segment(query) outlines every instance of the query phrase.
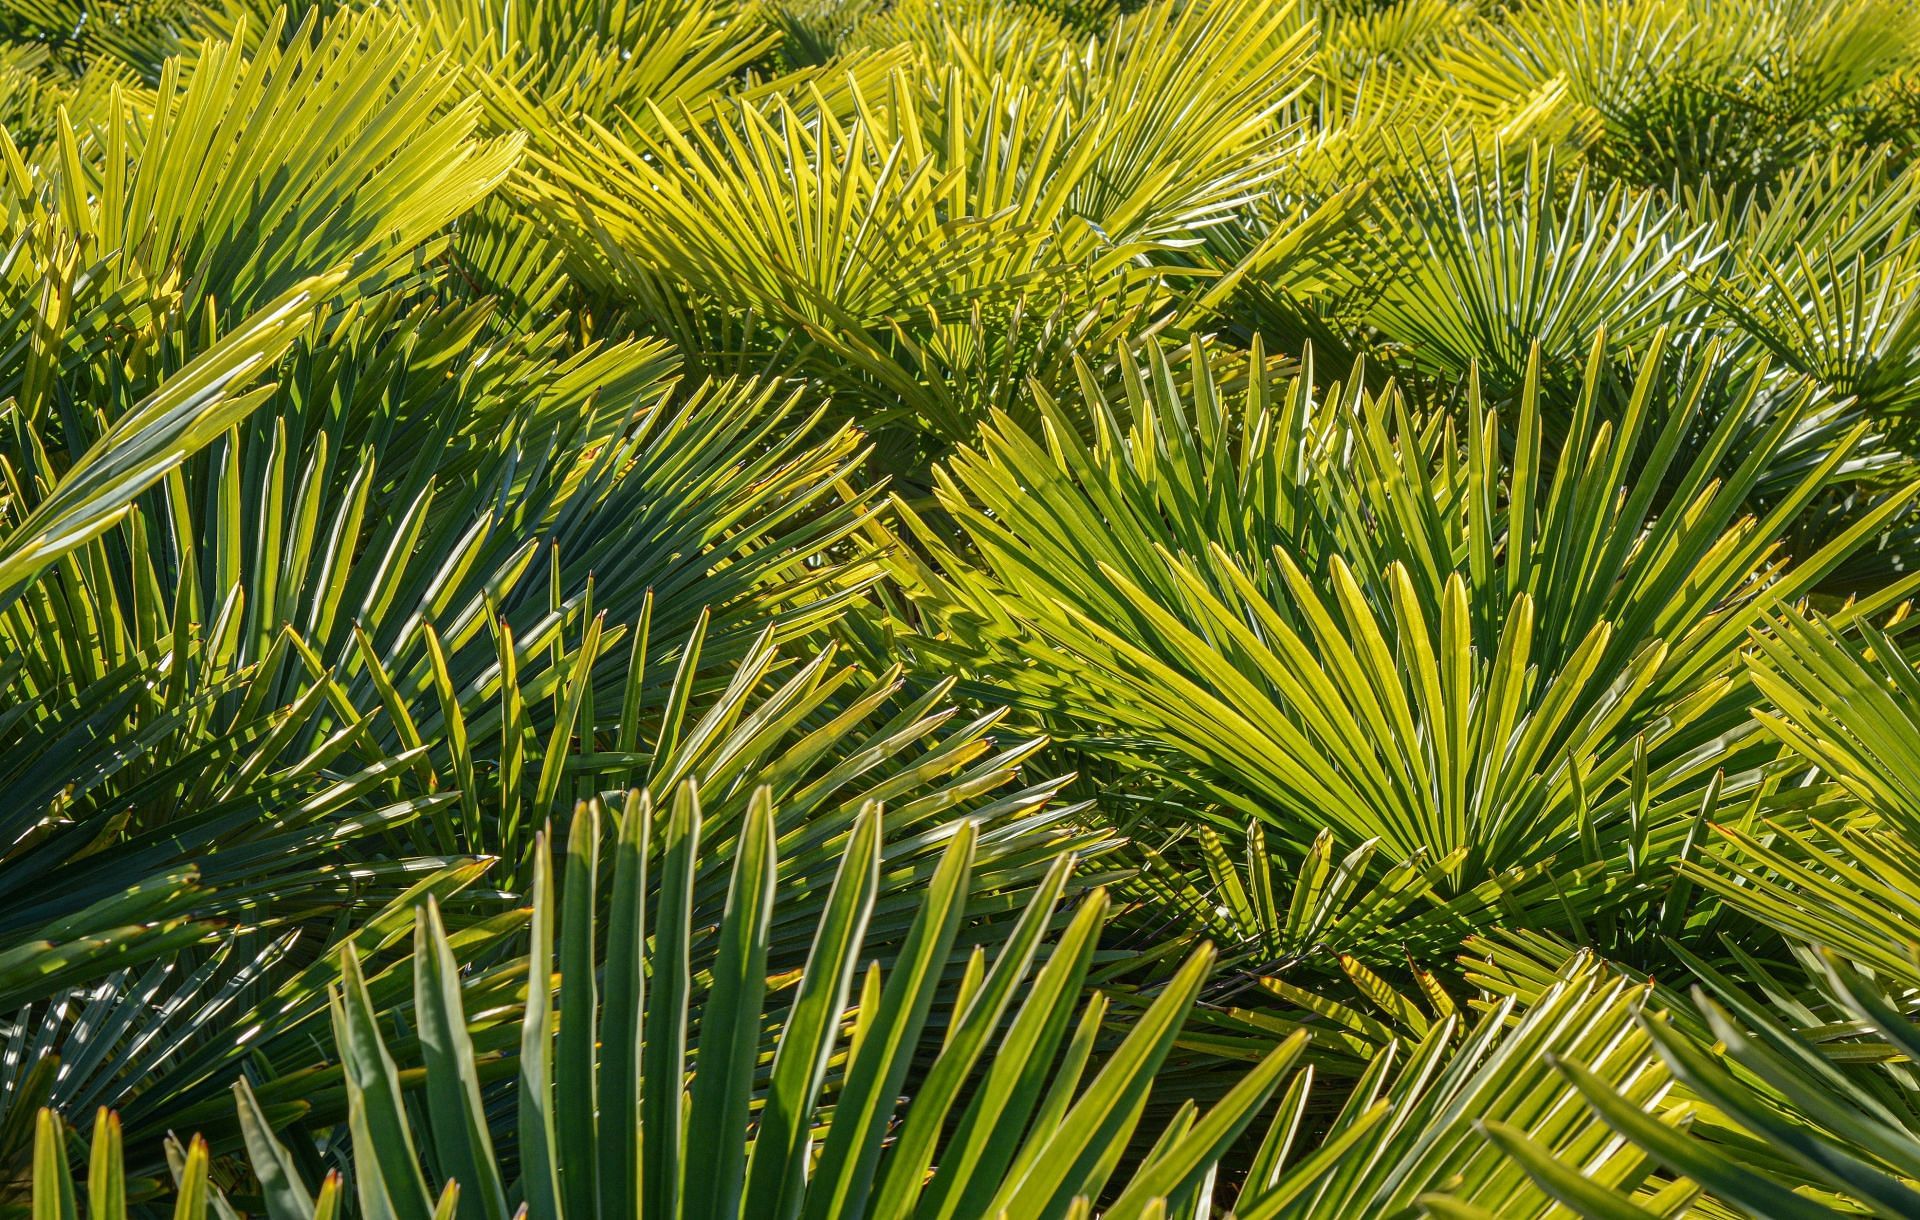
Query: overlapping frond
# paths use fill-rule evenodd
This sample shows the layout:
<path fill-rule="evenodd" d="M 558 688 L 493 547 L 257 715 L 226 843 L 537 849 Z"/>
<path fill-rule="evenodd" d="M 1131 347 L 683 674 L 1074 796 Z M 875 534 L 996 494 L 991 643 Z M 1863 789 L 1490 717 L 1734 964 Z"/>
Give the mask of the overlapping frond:
<path fill-rule="evenodd" d="M 1908 640 L 1916 562 L 1920 9 L 1905 0 L 562 0 L 0 0 L 0 1212 L 56 1217 L 954 1216 L 1595 1217 L 1910 1214 L 1920 1203 L 1912 1058 L 1920 983 L 1920 687 Z"/>

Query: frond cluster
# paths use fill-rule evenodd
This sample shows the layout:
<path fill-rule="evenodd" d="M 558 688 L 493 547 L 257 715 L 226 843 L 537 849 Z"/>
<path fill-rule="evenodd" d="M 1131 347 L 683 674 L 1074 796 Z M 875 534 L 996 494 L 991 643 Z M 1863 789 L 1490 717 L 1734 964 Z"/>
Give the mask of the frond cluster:
<path fill-rule="evenodd" d="M 1920 315 L 1920 5 L 1911 0 L 338 0 L 0 0 L 0 1215 L 47 1220 L 1149 1218 L 1531 1220 L 1920 1215 Z"/>

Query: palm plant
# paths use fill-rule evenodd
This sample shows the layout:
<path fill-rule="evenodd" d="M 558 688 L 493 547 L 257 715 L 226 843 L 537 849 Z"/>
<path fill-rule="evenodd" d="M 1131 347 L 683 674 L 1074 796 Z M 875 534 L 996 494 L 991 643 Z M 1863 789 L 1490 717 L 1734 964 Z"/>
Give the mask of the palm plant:
<path fill-rule="evenodd" d="M 1602 332 L 1621 353 L 1640 352 L 1683 313 L 1687 277 L 1709 253 L 1701 234 L 1649 193 L 1630 192 L 1618 182 L 1601 186 L 1583 169 L 1567 174 L 1551 157 L 1536 155 L 1510 168 L 1497 156 L 1461 168 L 1447 167 L 1399 187 L 1368 256 L 1349 266 L 1365 273 L 1373 290 L 1365 295 L 1368 322 L 1404 350 L 1421 371 L 1455 380 L 1474 369 L 1486 391 L 1503 400 L 1518 391 L 1535 356 L 1544 375 L 1572 380 Z"/>
<path fill-rule="evenodd" d="M 1208 954 L 1195 953 L 1112 1054 L 1090 1065 L 1101 1005 L 1072 1013 L 1106 907 L 1098 891 L 1079 906 L 1044 959 L 1038 955 L 1073 859 L 1059 857 L 991 961 L 974 949 L 956 993 L 942 986 L 970 889 L 974 831 L 953 837 L 890 966 L 863 965 L 881 891 L 881 812 L 868 805 L 843 856 L 794 995 L 772 1027 L 779 1033 L 758 1107 L 771 939 L 776 931 L 777 829 L 770 793 L 759 788 L 731 861 L 724 917 L 708 929 L 692 920 L 704 822 L 696 786 L 688 782 L 666 812 L 635 793 L 618 813 L 585 804 L 568 831 L 564 884 L 556 886 L 544 835 L 537 851 L 524 1015 L 469 1030 L 458 965 L 436 908 L 416 924 L 415 1014 L 427 1088 L 423 1122 L 411 1118 L 376 1006 L 350 946 L 331 1002 L 356 1149 L 351 1190 L 364 1214 L 411 1216 L 716 1215 L 979 1214 L 983 1211 L 1062 1215 L 1100 1192 L 1141 1115 L 1146 1093 L 1207 971 Z M 1130 1215 L 1204 1191 L 1211 1162 L 1241 1132 L 1298 1056 L 1295 1039 L 1204 1115 L 1183 1111 L 1103 1214 Z M 269 1216 L 333 1216 L 347 1190 L 339 1173 L 308 1185 L 251 1088 L 236 1084 L 242 1131 Z M 518 1038 L 516 1179 L 507 1177 L 488 1134 L 491 1051 L 503 1033 Z M 102 1113 L 89 1183 L 90 1216 L 124 1215 L 116 1119 Z M 71 1196 L 57 1117 L 39 1122 L 36 1207 Z M 945 1038 L 894 1138 L 887 1131 L 923 1025 L 938 1014 Z M 181 1215 L 207 1214 L 206 1144 L 197 1142 L 184 1161 Z M 444 1187 L 430 1190 L 421 1158 L 439 1167 Z M 999 1037 L 1002 1051 L 988 1066 L 982 1054 Z"/>
<path fill-rule="evenodd" d="M 1871 522 L 1790 567 L 1758 567 L 1773 534 L 1833 476 L 1847 450 L 1802 473 L 1764 521 L 1742 510 L 1800 411 L 1783 409 L 1750 448 L 1736 444 L 1746 410 L 1727 410 L 1689 463 L 1679 455 L 1704 406 L 1706 375 L 1663 395 L 1657 353 L 1648 357 L 1624 420 L 1600 422 L 1599 389 L 1605 368 L 1597 349 L 1557 462 L 1547 459 L 1539 375 L 1530 376 L 1508 450 L 1498 416 L 1471 396 L 1461 414 L 1416 421 L 1397 397 L 1344 393 L 1324 404 L 1304 386 L 1254 383 L 1238 405 L 1222 400 L 1199 354 L 1189 397 L 1159 358 L 1130 377 L 1125 400 L 1107 401 L 1089 381 L 1085 408 L 1096 419 L 1094 444 L 1079 441 L 1056 410 L 1042 439 L 1004 424 L 954 463 L 941 499 L 979 553 L 976 561 L 918 525 L 935 562 L 904 569 L 922 608 L 949 636 L 926 647 L 1115 758 L 1179 758 L 1169 777 L 1234 815 L 1227 832 L 1256 817 L 1291 839 L 1291 857 L 1323 826 L 1348 848 L 1377 837 L 1387 865 L 1426 851 L 1461 885 L 1560 856 L 1629 879 L 1684 839 L 1703 801 L 1737 801 L 1761 777 L 1767 751 L 1748 751 L 1739 649 L 1769 603 L 1802 594 L 1874 528 Z"/>
<path fill-rule="evenodd" d="M 312 781 L 289 802 L 288 750 L 303 728 L 326 740 L 319 688 L 238 663 L 218 623 L 211 639 L 196 630 L 200 607 L 162 591 L 139 566 L 162 489 L 176 511 L 196 454 L 234 430 L 275 391 L 262 376 L 506 169 L 513 146 L 480 147 L 461 113 L 418 135 L 411 162 L 396 163 L 394 145 L 356 137 L 441 102 L 432 74 L 410 68 L 405 47 L 346 66 L 345 47 L 365 27 L 344 25 L 284 57 L 268 51 L 249 78 L 233 45 L 212 47 L 180 98 L 170 76 L 162 113 L 137 125 L 117 97 L 98 139 L 64 127 L 44 153 L 50 174 L 33 174 L 13 147 L 9 313 L 9 515 L 5 564 L 9 767 L 6 898 L 8 1006 L 41 1005 L 11 1036 L 69 1045 L 73 1063 L 46 1058 L 7 1100 L 10 1115 L 52 1091 L 138 1087 L 142 1073 L 187 1048 L 196 1012 L 219 1012 L 239 1026 L 253 1003 L 236 997 L 270 964 L 286 962 L 291 928 L 376 911 L 446 862 L 426 855 L 377 862 L 357 878 L 327 862 L 343 840 L 389 833 L 432 803 L 379 797 L 381 768 L 335 767 L 338 748 L 309 756 Z M 358 155 L 337 160 L 331 177 L 245 198 L 230 179 L 187 171 L 223 161 L 237 132 L 280 109 L 313 102 L 291 79 L 330 71 L 359 74 L 361 98 L 330 116 Z M 231 228 L 279 225 L 287 246 L 259 259 Z M 267 931 L 227 942 L 222 926 L 243 910 Z M 275 160 L 304 154 L 268 143 L 257 154 L 270 179 Z M 144 970 L 130 998 L 98 990 Z M 164 988 L 170 1011 L 149 1012 L 143 999 Z M 452 872 L 438 884 L 450 897 L 467 883 Z"/>
<path fill-rule="evenodd" d="M 471 862 L 502 853 L 523 873 L 537 816 L 593 784 L 681 772 L 708 775 L 718 796 L 762 752 L 789 747 L 785 765 L 761 771 L 810 825 L 788 854 L 792 869 L 815 869 L 865 792 L 900 798 L 887 829 L 892 846 L 965 808 L 998 844 L 1003 822 L 1036 834 L 1006 848 L 1015 857 L 1053 839 L 1045 784 L 989 802 L 1034 746 L 989 749 L 990 716 L 943 735 L 939 695 L 889 708 L 897 680 L 854 681 L 823 656 L 789 674 L 771 639 L 815 626 L 871 576 L 845 543 L 868 509 L 836 491 L 860 455 L 847 429 L 819 438 L 775 386 L 737 382 L 680 390 L 659 344 L 620 342 L 571 350 L 560 326 L 502 332 L 485 302 L 436 301 L 435 230 L 498 183 L 519 141 L 476 142 L 479 107 L 403 28 L 376 14 L 206 46 L 158 119 L 127 117 L 98 137 L 68 129 L 43 154 L 48 171 L 15 178 L 17 259 L 12 526 L 5 565 L 10 815 L 4 895 L 11 1038 L 54 1057 L 7 1089 L 7 1116 L 45 1103 L 122 1105 L 144 1158 L 152 1129 L 219 1088 L 248 1053 L 308 1062 L 301 1045 L 339 959 L 322 951 L 351 933 L 385 954 L 431 894 L 477 954 L 506 931 Z M 340 154 L 259 136 L 318 124 L 336 130 Z M 926 876 L 910 846 L 895 852 L 887 893 Z M 274 260 L 254 258 L 244 236 L 278 227 Z M 323 176 L 288 174 L 283 160 L 319 156 Z"/>
<path fill-rule="evenodd" d="M 1561 1070 L 1614 1128 L 1742 1214 L 1785 1216 L 1846 1214 L 1901 1215 L 1913 1206 L 1916 1095 L 1904 1062 L 1912 1047 L 1911 996 L 1920 976 L 1913 950 L 1915 917 L 1910 890 L 1917 861 L 1896 726 L 1913 718 L 1913 672 L 1889 637 L 1864 626 L 1857 644 L 1817 621 L 1790 615 L 1778 621 L 1753 663 L 1775 709 L 1760 715 L 1765 725 L 1859 802 L 1867 816 L 1846 825 L 1808 819 L 1788 805 L 1760 826 L 1722 831 L 1722 846 L 1685 866 L 1691 881 L 1726 907 L 1722 934 L 1733 957 L 1728 968 L 1693 958 L 1698 984 L 1691 1000 L 1671 994 L 1639 1020 L 1677 1081 L 1675 1123 L 1651 1123 L 1622 1105 L 1608 1077 L 1571 1056 Z M 1778 931 L 1787 952 L 1772 962 L 1740 945 L 1740 917 Z M 1530 1173 L 1542 1182 L 1571 1181 L 1566 1164 L 1516 1141 Z M 1843 723 L 1807 694 L 1840 690 L 1858 713 Z M 1614 1200 L 1597 1196 L 1567 1201 L 1580 1215 L 1611 1216 Z"/>
<path fill-rule="evenodd" d="M 910 424 L 947 442 L 963 440 L 989 407 L 1007 401 L 1029 375 L 1047 376 L 1049 348 L 1090 328 L 1104 346 L 1170 307 L 1157 254 L 1221 221 L 1261 179 L 1256 167 L 1286 135 L 1274 119 L 1302 83 L 1308 41 L 1272 12 L 1246 26 L 1234 7 L 1157 8 L 1098 44 L 1085 61 L 1034 70 L 1033 80 L 980 75 L 959 66 L 919 78 L 896 70 L 867 84 L 850 72 L 843 97 L 809 90 L 741 94 L 677 116 L 663 108 L 629 134 L 600 127 L 550 160 L 550 209 L 589 284 L 642 303 L 655 316 L 758 320 L 768 358 L 861 403 L 868 427 Z"/>
<path fill-rule="evenodd" d="M 1915 102 L 1920 12 L 1904 0 L 1165 0 L 594 0 L 590 3 L 4 0 L 0 14 L 0 1213 L 42 1216 L 647 1215 L 1586 1216 L 1903 1215 L 1914 1210 L 1917 760 L 1914 665 Z"/>

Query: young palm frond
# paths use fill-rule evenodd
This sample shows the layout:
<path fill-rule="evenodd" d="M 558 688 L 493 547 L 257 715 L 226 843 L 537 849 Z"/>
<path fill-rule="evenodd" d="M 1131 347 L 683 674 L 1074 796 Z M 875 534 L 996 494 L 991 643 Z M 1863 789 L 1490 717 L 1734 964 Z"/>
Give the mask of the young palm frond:
<path fill-rule="evenodd" d="M 655 110 L 647 127 L 623 134 L 599 127 L 547 161 L 547 209 L 589 283 L 669 316 L 679 310 L 765 320 L 769 339 L 797 356 L 796 369 L 859 404 L 867 427 L 917 425 L 948 443 L 964 439 L 993 402 L 1045 364 L 1061 334 L 1094 329 L 1105 347 L 1167 307 L 1165 252 L 1191 243 L 1255 192 L 1286 133 L 1275 120 L 1303 80 L 1309 42 L 1276 11 L 1241 29 L 1232 5 L 1142 12 L 1137 37 L 1111 36 L 1051 79 L 981 78 L 958 65 L 920 79 L 895 71 L 867 86 L 849 80 L 844 99 L 811 89 L 729 99 L 684 111 Z"/>
<path fill-rule="evenodd" d="M 367 1215 L 506 1217 L 515 1205 L 531 1216 L 769 1215 L 1066 1213 L 1111 1189 L 1107 1216 L 1135 1216 L 1204 1191 L 1212 1163 L 1234 1142 L 1297 1060 L 1302 1039 L 1277 1048 L 1233 1093 L 1203 1115 L 1185 1111 L 1129 1179 L 1109 1184 L 1150 1085 L 1205 977 L 1211 955 L 1197 951 L 1114 1051 L 1091 1059 L 1103 1004 L 1074 1008 L 1106 908 L 1098 892 L 1073 911 L 1056 943 L 1040 953 L 1072 859 L 1057 860 L 990 962 L 976 949 L 957 994 L 942 985 L 972 884 L 973 830 L 952 838 L 890 965 L 867 961 L 883 866 L 880 810 L 870 804 L 855 824 L 793 995 L 772 1021 L 777 1045 L 766 1068 L 769 939 L 784 916 L 776 887 L 780 841 L 770 794 L 759 789 L 732 855 L 725 914 L 715 927 L 692 919 L 705 818 L 691 782 L 660 813 L 636 794 L 619 814 L 584 805 L 567 836 L 564 884 L 556 886 L 545 840 L 537 851 L 525 1017 L 469 1030 L 455 953 L 432 907 L 418 926 L 415 999 L 428 1093 L 418 1119 L 403 1104 L 398 1071 L 351 948 L 332 1005 L 356 1147 L 352 1188 Z M 236 1087 L 248 1152 L 273 1217 L 331 1216 L 343 1201 L 338 1174 L 312 1188 L 244 1082 Z M 498 1032 L 517 1033 L 518 1180 L 507 1178 L 488 1133 L 489 1052 Z M 39 1123 L 34 1184 L 37 1204 L 71 1194 L 59 1120 L 48 1113 Z M 89 1215 L 123 1216 L 115 1122 L 102 1115 Z M 188 1154 L 179 1214 L 198 1218 L 210 1206 L 202 1143 Z M 937 1013 L 947 1026 L 940 1052 L 916 1071 L 918 1034 Z M 904 1110 L 897 1101 L 910 1073 L 922 1083 Z M 437 1191 L 422 1174 L 423 1154 L 443 1172 Z"/>
<path fill-rule="evenodd" d="M 1531 378 L 1510 425 L 1472 397 L 1460 414 L 1416 423 L 1395 396 L 1316 396 L 1256 379 L 1237 404 L 1224 400 L 1198 361 L 1189 398 L 1159 358 L 1130 378 L 1125 399 L 1109 403 L 1090 382 L 1085 397 L 1099 440 L 1088 446 L 1054 416 L 1041 438 L 1003 424 L 954 462 L 941 499 L 980 554 L 976 561 L 916 524 L 935 564 L 902 566 L 922 608 L 948 635 L 924 646 L 1113 759 L 1176 760 L 1167 777 L 1234 814 L 1225 831 L 1259 818 L 1293 859 L 1323 826 L 1347 849 L 1377 838 L 1383 867 L 1424 851 L 1460 886 L 1559 857 L 1563 865 L 1606 862 L 1616 881 L 1638 876 L 1687 837 L 1704 801 L 1740 801 L 1769 755 L 1747 728 L 1740 648 L 1769 605 L 1802 594 L 1874 528 L 1871 523 L 1791 565 L 1768 564 L 1778 529 L 1834 476 L 1845 449 L 1798 476 L 1764 520 L 1743 508 L 1798 412 L 1782 410 L 1748 446 L 1739 444 L 1745 410 L 1702 421 L 1706 375 L 1663 391 L 1658 353 L 1649 356 L 1623 420 L 1601 422 L 1598 395 L 1604 367 L 1597 351 L 1557 463 L 1542 454 L 1542 395 Z M 1689 462 L 1683 444 L 1700 424 L 1712 428 Z"/>
<path fill-rule="evenodd" d="M 1595 183 L 1583 170 L 1568 177 L 1550 157 L 1533 156 L 1511 169 L 1498 156 L 1469 170 L 1444 169 L 1400 188 L 1384 207 L 1389 219 L 1375 239 L 1379 247 L 1361 266 L 1375 287 L 1365 318 L 1425 371 L 1455 380 L 1474 370 L 1489 393 L 1503 399 L 1519 390 L 1535 352 L 1547 376 L 1571 379 L 1602 332 L 1623 353 L 1642 352 L 1689 303 L 1683 290 L 1689 274 L 1709 253 L 1701 234 L 1652 195 Z"/>

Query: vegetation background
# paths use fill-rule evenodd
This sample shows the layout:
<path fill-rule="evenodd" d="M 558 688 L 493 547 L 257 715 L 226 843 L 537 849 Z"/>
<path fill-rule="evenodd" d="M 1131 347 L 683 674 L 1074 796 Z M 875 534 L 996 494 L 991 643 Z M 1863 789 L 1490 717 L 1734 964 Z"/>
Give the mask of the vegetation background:
<path fill-rule="evenodd" d="M 1920 588 L 1920 4 L 1902 0 L 495 0 L 3 0 L 0 29 L 0 1212 L 64 1218 L 1060 1217 L 1920 1217 L 1920 672 L 1909 604 Z"/>

